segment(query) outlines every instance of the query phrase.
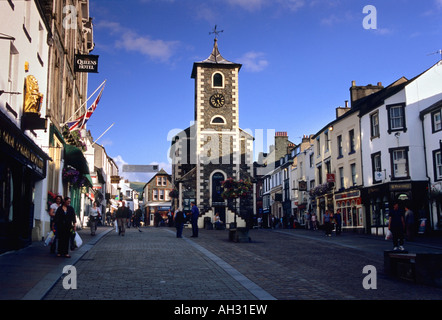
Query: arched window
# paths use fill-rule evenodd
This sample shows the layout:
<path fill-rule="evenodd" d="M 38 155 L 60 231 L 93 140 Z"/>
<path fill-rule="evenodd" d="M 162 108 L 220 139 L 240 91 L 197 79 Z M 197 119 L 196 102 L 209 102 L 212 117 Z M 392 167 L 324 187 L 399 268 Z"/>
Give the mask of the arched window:
<path fill-rule="evenodd" d="M 220 116 L 214 116 L 211 120 L 210 124 L 226 124 L 226 122 L 224 118 Z"/>
<path fill-rule="evenodd" d="M 213 87 L 223 87 L 223 77 L 221 73 L 215 73 L 213 76 Z"/>

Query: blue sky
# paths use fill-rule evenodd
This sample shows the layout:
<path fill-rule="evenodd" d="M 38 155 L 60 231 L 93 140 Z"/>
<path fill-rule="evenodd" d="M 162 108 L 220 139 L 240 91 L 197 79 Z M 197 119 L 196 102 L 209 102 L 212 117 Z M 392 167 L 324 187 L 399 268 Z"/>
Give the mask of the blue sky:
<path fill-rule="evenodd" d="M 403 76 L 411 78 L 426 70 L 441 58 L 440 54 L 429 55 L 442 49 L 442 0 L 382 0 L 370 1 L 348 0 L 197 0 L 90 0 L 90 14 L 93 18 L 95 48 L 91 54 L 99 55 L 99 74 L 89 74 L 89 95 L 106 79 L 107 81 L 101 101 L 87 125 L 95 139 L 114 124 L 97 142 L 105 147 L 108 154 L 119 164 L 158 164 L 169 172 L 168 153 L 171 132 L 189 127 L 194 115 L 194 80 L 190 77 L 193 63 L 207 58 L 211 53 L 214 36 L 209 34 L 216 24 L 223 31 L 219 36 L 219 49 L 224 58 L 244 65 L 239 74 L 239 127 L 255 132 L 262 130 L 286 131 L 293 143 L 300 143 L 302 135 L 315 133 L 335 117 L 335 108 L 344 105 L 349 98 L 349 89 L 353 80 L 359 85 L 376 84 L 381 81 L 384 87 Z M 147 181 L 151 175 L 141 174 L 120 174 L 131 180 Z M 375 6 L 376 11 L 362 12 L 367 5 Z M 377 29 L 367 29 L 364 20 Z M 367 20 L 376 13 L 376 19 Z"/>

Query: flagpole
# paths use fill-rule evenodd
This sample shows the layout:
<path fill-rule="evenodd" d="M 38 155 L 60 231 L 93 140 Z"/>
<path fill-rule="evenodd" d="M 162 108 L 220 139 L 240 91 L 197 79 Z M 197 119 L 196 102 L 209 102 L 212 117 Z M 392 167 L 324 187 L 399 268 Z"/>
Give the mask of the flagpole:
<path fill-rule="evenodd" d="M 70 121 L 86 103 L 90 100 L 99 89 L 106 83 L 107 79 L 100 84 L 100 85 L 87 99 L 74 113 L 65 123 L 62 124 L 64 125 Z M 87 107 L 86 110 L 87 112 Z"/>
<path fill-rule="evenodd" d="M 96 142 L 97 141 L 114 125 L 114 123 L 106 129 L 92 144 L 91 146 L 93 146 Z"/>

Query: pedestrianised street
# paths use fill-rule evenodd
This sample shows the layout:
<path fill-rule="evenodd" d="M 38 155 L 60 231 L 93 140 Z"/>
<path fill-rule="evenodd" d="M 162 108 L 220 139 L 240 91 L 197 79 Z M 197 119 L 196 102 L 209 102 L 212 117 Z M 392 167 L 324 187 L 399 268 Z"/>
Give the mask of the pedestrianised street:
<path fill-rule="evenodd" d="M 442 300 L 442 288 L 420 285 L 404 280 L 392 278 L 384 273 L 384 250 L 391 250 L 392 243 L 380 237 L 345 233 L 339 236 L 325 237 L 321 230 L 313 231 L 298 229 L 250 229 L 251 242 L 239 243 L 229 241 L 229 230 L 200 230 L 199 238 L 190 238 L 191 230 L 186 228 L 183 233 L 184 238 L 176 238 L 174 228 L 162 227 L 143 227 L 141 232 L 134 228 L 128 229 L 124 238 L 109 227 L 101 227 L 98 232 L 106 234 L 82 256 L 74 266 L 76 270 L 76 289 L 65 288 L 64 281 L 69 274 L 65 274 L 45 296 L 46 300 L 70 299 L 131 300 L 301 300 Z M 417 238 L 414 242 L 405 243 L 408 252 L 440 252 L 442 245 L 440 239 Z M 372 289 L 364 289 L 364 279 L 372 275 Z M 376 273 L 363 273 L 364 266 L 370 266 Z M 65 260 L 66 265 L 71 261 Z"/>

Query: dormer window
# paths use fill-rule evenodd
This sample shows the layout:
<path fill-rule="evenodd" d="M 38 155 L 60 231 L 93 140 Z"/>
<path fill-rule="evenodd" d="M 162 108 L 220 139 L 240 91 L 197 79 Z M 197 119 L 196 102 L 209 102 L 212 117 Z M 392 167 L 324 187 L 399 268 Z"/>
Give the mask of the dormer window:
<path fill-rule="evenodd" d="M 224 87 L 223 75 L 220 73 L 218 72 L 213 75 L 213 87 Z"/>

